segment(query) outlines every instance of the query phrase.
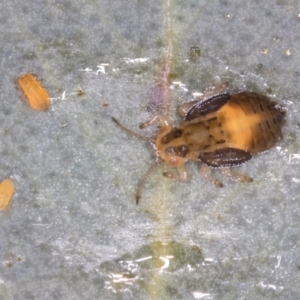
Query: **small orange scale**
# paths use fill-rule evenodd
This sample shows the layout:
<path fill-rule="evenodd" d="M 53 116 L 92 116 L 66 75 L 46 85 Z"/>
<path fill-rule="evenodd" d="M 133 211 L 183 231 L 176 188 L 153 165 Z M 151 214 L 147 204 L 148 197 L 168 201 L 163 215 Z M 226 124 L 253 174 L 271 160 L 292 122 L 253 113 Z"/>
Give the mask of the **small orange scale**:
<path fill-rule="evenodd" d="M 11 200 L 14 190 L 14 184 L 12 180 L 8 178 L 6 179 L 0 183 L 0 210 L 5 210 L 8 206 Z"/>
<path fill-rule="evenodd" d="M 18 78 L 17 83 L 23 94 L 26 100 L 26 103 L 32 108 L 39 111 L 45 111 L 49 109 L 50 103 L 50 97 L 46 89 L 40 83 L 35 75 L 28 73 Z"/>

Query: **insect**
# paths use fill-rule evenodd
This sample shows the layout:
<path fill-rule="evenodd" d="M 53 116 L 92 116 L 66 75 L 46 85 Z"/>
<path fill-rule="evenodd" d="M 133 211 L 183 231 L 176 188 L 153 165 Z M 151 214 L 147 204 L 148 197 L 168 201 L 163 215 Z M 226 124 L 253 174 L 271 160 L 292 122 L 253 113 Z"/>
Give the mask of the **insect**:
<path fill-rule="evenodd" d="M 40 83 L 35 75 L 28 73 L 18 78 L 17 83 L 23 94 L 26 100 L 26 103 L 32 108 L 36 110 L 43 111 L 45 111 L 49 109 L 50 103 L 50 97 L 46 89 Z"/>
<path fill-rule="evenodd" d="M 155 139 L 148 139 L 126 128 L 113 118 L 114 122 L 125 131 L 152 144 L 156 152 L 157 160 L 139 182 L 136 194 L 136 202 L 139 202 L 141 188 L 146 178 L 156 165 L 162 162 L 176 168 L 178 172 L 163 172 L 164 176 L 183 182 L 187 181 L 189 176 L 184 164 L 189 160 L 203 163 L 201 168 L 206 177 L 217 185 L 222 186 L 221 182 L 209 175 L 209 167 L 216 167 L 228 171 L 228 167 L 239 165 L 251 159 L 253 155 L 267 150 L 273 146 L 282 135 L 281 128 L 284 121 L 285 109 L 265 96 L 257 93 L 245 91 L 232 95 L 224 92 L 204 100 L 188 102 L 179 107 L 179 111 L 184 118 L 178 126 L 174 126 L 166 115 L 158 115 L 140 126 L 142 128 L 151 124 L 158 119 L 160 123 L 160 128 Z M 250 177 L 229 170 L 231 177 L 243 181 L 253 181 Z"/>
<path fill-rule="evenodd" d="M 13 192 L 14 192 L 14 184 L 12 180 L 8 178 L 6 179 L 0 183 L 0 210 L 5 210 L 8 206 L 11 200 Z"/>

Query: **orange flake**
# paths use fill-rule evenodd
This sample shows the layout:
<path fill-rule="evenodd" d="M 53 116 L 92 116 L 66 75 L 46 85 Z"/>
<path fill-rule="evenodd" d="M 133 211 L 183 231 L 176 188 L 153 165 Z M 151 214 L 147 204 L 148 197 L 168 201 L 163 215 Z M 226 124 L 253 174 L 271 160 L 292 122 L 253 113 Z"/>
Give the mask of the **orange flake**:
<path fill-rule="evenodd" d="M 9 179 L 6 179 L 0 183 L 0 210 L 5 210 L 8 206 L 11 200 L 14 190 L 14 184 L 12 180 L 8 178 Z"/>
<path fill-rule="evenodd" d="M 26 99 L 26 103 L 32 108 L 36 110 L 43 111 L 49 110 L 48 109 L 50 105 L 50 97 L 47 91 L 41 84 L 38 80 L 35 75 L 28 73 L 18 78 L 17 82 L 23 94 Z"/>

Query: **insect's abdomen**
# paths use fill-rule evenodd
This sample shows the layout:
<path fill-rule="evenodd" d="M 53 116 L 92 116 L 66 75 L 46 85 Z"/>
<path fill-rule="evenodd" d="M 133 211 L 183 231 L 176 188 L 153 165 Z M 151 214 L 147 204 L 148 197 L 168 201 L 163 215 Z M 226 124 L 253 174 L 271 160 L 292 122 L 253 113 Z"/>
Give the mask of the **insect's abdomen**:
<path fill-rule="evenodd" d="M 281 128 L 283 121 L 284 111 L 278 107 L 265 96 L 250 92 L 243 92 L 232 96 L 227 104 L 222 107 L 218 113 L 218 119 L 226 137 L 226 146 L 245 150 L 253 154 L 264 151 L 272 147 L 281 136 Z"/>

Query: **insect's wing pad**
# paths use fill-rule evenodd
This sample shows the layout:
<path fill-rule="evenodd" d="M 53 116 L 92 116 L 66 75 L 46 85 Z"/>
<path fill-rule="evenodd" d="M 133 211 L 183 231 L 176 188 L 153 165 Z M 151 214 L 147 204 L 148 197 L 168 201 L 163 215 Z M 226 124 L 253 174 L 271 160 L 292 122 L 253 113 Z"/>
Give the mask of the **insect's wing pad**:
<path fill-rule="evenodd" d="M 252 158 L 252 154 L 244 150 L 234 148 L 230 148 L 228 147 L 226 148 L 220 149 L 213 152 L 200 153 L 198 157 L 200 161 L 201 161 L 207 165 L 213 167 L 226 167 L 239 165 L 251 159 Z"/>
<path fill-rule="evenodd" d="M 198 117 L 207 115 L 207 114 L 218 111 L 218 110 L 228 102 L 230 98 L 230 94 L 224 93 L 210 98 L 204 101 L 199 101 L 192 106 L 187 113 L 184 119 L 186 121 L 190 121 Z"/>

